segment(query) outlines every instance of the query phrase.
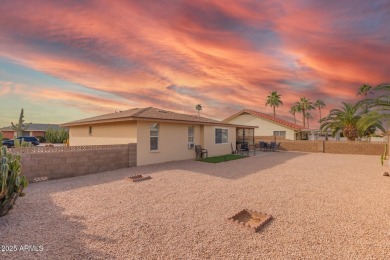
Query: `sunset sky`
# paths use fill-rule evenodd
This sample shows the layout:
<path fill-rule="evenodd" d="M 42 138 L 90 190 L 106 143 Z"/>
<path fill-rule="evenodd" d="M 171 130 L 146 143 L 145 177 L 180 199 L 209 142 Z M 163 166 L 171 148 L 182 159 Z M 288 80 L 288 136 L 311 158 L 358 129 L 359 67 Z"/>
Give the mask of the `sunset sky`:
<path fill-rule="evenodd" d="M 281 93 L 284 104 L 276 110 L 278 116 L 294 121 L 289 113 L 290 106 L 304 96 L 312 100 L 323 99 L 327 105 L 322 114 L 339 105 L 341 101 L 354 102 L 362 97 L 356 96 L 358 87 L 364 83 L 375 85 L 390 81 L 390 1 L 313 0 L 279 1 L 274 0 L 242 1 L 233 0 L 183 1 L 178 0 L 122 1 L 28 1 L 2 0 L 0 9 L 0 126 L 5 126 L 17 120 L 21 108 L 25 108 L 25 121 L 39 123 L 63 123 L 69 121 L 130 108 L 151 106 L 178 112 L 196 113 L 194 106 L 200 102 L 203 107 L 202 116 L 223 119 L 243 108 L 248 108 L 271 114 L 273 108 L 265 106 L 266 97 L 270 91 L 276 90 Z M 315 126 L 318 119 L 318 112 L 313 110 L 311 125 Z"/>

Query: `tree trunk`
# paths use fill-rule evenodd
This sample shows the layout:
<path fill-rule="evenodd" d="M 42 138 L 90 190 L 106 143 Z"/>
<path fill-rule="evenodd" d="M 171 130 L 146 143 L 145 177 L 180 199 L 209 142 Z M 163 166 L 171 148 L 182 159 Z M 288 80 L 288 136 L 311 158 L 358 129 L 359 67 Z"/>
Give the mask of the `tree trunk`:
<path fill-rule="evenodd" d="M 276 118 L 275 106 L 273 106 L 274 119 L 275 118 Z"/>
<path fill-rule="evenodd" d="M 305 113 L 305 109 L 302 109 L 303 121 L 303 125 L 305 128 L 306 124 L 306 120 Z"/>
<path fill-rule="evenodd" d="M 320 122 L 322 118 L 321 115 L 321 108 L 319 107 L 320 120 Z"/>

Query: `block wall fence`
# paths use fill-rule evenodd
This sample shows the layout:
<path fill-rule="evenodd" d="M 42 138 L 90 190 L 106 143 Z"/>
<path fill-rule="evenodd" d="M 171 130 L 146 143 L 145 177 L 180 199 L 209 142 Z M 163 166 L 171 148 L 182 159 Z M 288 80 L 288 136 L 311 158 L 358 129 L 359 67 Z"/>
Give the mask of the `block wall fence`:
<path fill-rule="evenodd" d="M 38 147 L 10 149 L 10 153 L 21 155 L 22 170 L 22 174 L 26 176 L 31 183 L 39 179 L 55 179 L 78 176 L 106 171 L 123 168 L 132 167 L 137 165 L 137 143 L 131 143 L 133 144 L 115 145 L 78 146 L 60 147 Z"/>
<path fill-rule="evenodd" d="M 373 155 L 382 155 L 384 151 L 386 143 L 358 142 L 351 142 L 329 141 L 306 141 L 281 141 L 280 150 L 289 151 L 315 152 L 324 153 L 347 154 Z M 386 153 L 389 155 L 389 148 Z"/>

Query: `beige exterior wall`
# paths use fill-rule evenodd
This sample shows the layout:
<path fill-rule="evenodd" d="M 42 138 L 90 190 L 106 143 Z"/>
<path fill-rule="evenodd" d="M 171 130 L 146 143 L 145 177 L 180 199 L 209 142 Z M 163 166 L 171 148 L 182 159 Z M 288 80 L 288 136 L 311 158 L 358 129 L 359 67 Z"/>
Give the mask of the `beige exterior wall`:
<path fill-rule="evenodd" d="M 156 122 L 148 121 L 138 121 L 137 164 L 138 166 L 143 165 L 152 164 L 171 161 L 191 159 L 195 159 L 196 156 L 194 148 L 188 149 L 188 126 L 194 126 L 194 144 L 201 144 L 200 136 L 201 132 L 201 126 L 188 124 L 168 123 L 159 123 L 158 151 L 150 151 L 150 125 Z"/>
<path fill-rule="evenodd" d="M 123 122 L 104 124 L 96 124 L 80 126 L 71 126 L 69 132 L 69 141 L 71 146 L 96 145 L 105 145 L 120 144 L 137 143 L 137 122 L 133 121 L 129 121 L 127 122 Z M 89 126 L 92 126 L 92 135 L 89 134 Z"/>
<path fill-rule="evenodd" d="M 209 126 L 204 126 L 204 143 L 203 147 L 208 150 L 208 156 L 214 156 L 230 154 L 232 153 L 232 145 L 231 147 L 232 143 L 234 148 L 236 144 L 236 129 L 235 127 L 231 127 Z M 215 144 L 215 129 L 218 128 L 228 129 L 228 143 L 226 144 Z"/>
<path fill-rule="evenodd" d="M 286 131 L 286 139 L 291 140 L 295 140 L 295 135 L 294 130 L 272 122 L 267 120 L 262 119 L 248 114 L 243 114 L 245 115 L 240 115 L 226 122 L 228 123 L 242 125 L 257 126 L 260 128 L 255 128 L 255 136 L 272 136 L 274 131 Z"/>

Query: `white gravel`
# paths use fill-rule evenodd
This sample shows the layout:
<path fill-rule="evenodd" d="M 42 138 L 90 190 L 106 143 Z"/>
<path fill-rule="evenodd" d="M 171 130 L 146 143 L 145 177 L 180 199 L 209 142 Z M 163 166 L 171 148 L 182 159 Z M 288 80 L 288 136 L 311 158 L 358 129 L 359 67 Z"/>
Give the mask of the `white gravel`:
<path fill-rule="evenodd" d="M 27 196 L 19 199 L 15 208 L 9 215 L 0 219 L 0 247 L 16 245 L 19 251 L 21 245 L 43 246 L 43 252 L 0 252 L 0 259 L 113 259 L 344 259 L 388 259 L 390 254 L 390 178 L 381 175 L 390 168 L 381 166 L 378 156 L 318 154 L 286 152 L 280 152 L 217 164 L 186 161 L 124 169 L 85 176 L 32 184 L 26 190 Z M 244 207 L 273 215 L 274 219 L 257 234 L 225 221 Z M 151 175 L 153 179 L 137 183 L 125 181 L 124 177 L 133 174 Z"/>

